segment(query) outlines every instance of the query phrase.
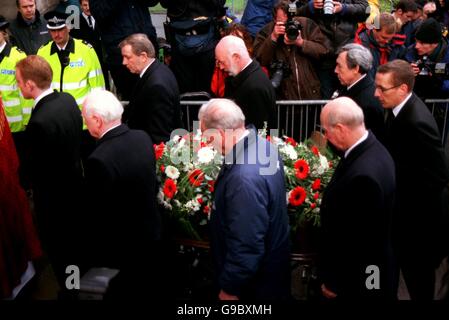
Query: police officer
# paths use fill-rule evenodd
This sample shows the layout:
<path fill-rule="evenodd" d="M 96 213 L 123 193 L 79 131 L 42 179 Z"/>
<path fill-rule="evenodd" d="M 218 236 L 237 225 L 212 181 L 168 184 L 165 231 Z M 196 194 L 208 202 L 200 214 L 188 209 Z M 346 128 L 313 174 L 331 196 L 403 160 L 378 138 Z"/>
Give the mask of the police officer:
<path fill-rule="evenodd" d="M 98 88 L 105 89 L 105 83 L 100 63 L 94 48 L 86 42 L 70 37 L 69 33 L 70 29 L 66 22 L 68 17 L 68 14 L 52 11 L 44 15 L 47 22 L 47 27 L 53 40 L 39 49 L 38 55 L 47 60 L 53 71 L 53 75 L 52 88 L 62 92 L 66 92 L 72 95 L 81 109 L 82 104 L 86 96 L 92 89 Z M 91 136 L 88 133 L 84 124 L 84 137 L 82 149 L 82 157 L 86 158 L 94 146 Z"/>
<path fill-rule="evenodd" d="M 21 153 L 21 144 L 24 129 L 30 117 L 33 101 L 24 99 L 17 87 L 15 75 L 15 66 L 18 61 L 26 57 L 26 54 L 19 49 L 11 45 L 8 40 L 8 35 L 6 31 L 9 25 L 3 16 L 0 16 L 0 94 L 2 98 L 5 111 L 7 118 L 20 157 Z"/>

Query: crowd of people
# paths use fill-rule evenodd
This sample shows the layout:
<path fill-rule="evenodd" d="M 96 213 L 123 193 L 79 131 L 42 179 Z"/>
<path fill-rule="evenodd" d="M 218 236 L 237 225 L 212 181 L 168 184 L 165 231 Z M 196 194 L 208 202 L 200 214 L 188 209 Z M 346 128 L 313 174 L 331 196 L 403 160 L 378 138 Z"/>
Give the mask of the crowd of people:
<path fill-rule="evenodd" d="M 324 194 L 320 209 L 322 222 L 318 266 L 323 299 L 371 298 L 376 299 L 396 299 L 401 271 L 411 299 L 430 300 L 434 298 L 435 270 L 449 254 L 449 165 L 443 146 L 448 137 L 449 113 L 436 120 L 424 102 L 428 98 L 449 99 L 449 50 L 447 36 L 449 25 L 449 2 L 441 1 L 398 0 L 392 13 L 380 13 L 377 1 L 355 0 L 332 1 L 332 8 L 322 0 L 298 1 L 248 1 L 241 24 L 230 18 L 224 0 L 166 1 L 140 0 L 82 0 L 73 2 L 79 10 L 75 20 L 66 9 L 68 1 L 41 16 L 34 0 L 17 0 L 17 17 L 10 22 L 0 15 L 0 123 L 1 175 L 9 178 L 0 182 L 0 234 L 0 299 L 15 298 L 40 269 L 35 267 L 45 251 L 61 290 L 61 299 L 74 296 L 66 286 L 66 266 L 79 265 L 83 272 L 97 265 L 121 270 L 111 281 L 105 299 L 172 298 L 173 249 L 157 201 L 158 186 L 153 145 L 168 141 L 173 131 L 183 126 L 180 99 L 182 93 L 204 91 L 215 97 L 200 108 L 198 116 L 205 139 L 226 157 L 215 186 L 215 198 L 210 221 L 211 256 L 214 264 L 216 298 L 223 300 L 251 299 L 288 300 L 291 296 L 289 228 L 282 161 L 274 147 L 256 132 L 266 126 L 275 130 L 279 122 L 276 100 L 330 100 L 321 111 L 320 124 L 328 144 L 341 159 Z M 166 9 L 165 42 L 158 38 L 148 9 L 159 3 Z M 279 164 L 272 175 L 259 174 L 266 164 L 257 157 L 261 149 Z M 375 266 L 381 281 L 367 286 L 367 268 Z M 15 243 L 21 243 L 18 251 L 11 250 Z"/>

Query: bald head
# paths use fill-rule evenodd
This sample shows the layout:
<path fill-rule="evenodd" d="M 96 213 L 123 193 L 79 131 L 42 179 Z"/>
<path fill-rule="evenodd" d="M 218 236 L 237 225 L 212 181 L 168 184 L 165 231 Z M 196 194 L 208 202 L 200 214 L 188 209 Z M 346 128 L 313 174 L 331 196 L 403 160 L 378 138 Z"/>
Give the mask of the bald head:
<path fill-rule="evenodd" d="M 235 129 L 244 128 L 245 124 L 245 117 L 241 109 L 232 101 L 228 99 L 211 99 L 208 103 L 204 104 L 200 109 L 198 117 L 202 124 L 206 129 Z"/>
<path fill-rule="evenodd" d="M 247 48 L 242 38 L 230 35 L 221 39 L 217 45 L 215 49 L 215 54 L 217 62 L 220 68 L 232 76 L 234 76 L 241 72 L 246 65 L 251 61 Z"/>
<path fill-rule="evenodd" d="M 327 121 L 329 125 L 333 126 L 339 123 L 346 125 L 346 126 L 356 128 L 354 127 L 364 126 L 364 117 L 362 109 L 351 99 L 347 97 L 342 97 L 331 101 L 327 104 L 325 106 L 322 111 L 322 115 L 327 116 Z"/>
<path fill-rule="evenodd" d="M 322 127 L 325 131 L 325 134 L 328 140 L 338 149 L 344 151 L 351 147 L 356 142 L 366 133 L 364 122 L 364 117 L 362 109 L 351 99 L 346 97 L 334 99 L 323 107 L 320 118 Z"/>

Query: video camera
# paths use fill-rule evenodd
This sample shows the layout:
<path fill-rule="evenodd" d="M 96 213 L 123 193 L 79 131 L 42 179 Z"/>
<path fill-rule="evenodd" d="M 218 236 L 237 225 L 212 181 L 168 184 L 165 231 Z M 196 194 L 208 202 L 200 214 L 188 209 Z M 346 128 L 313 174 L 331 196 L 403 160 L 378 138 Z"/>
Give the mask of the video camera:
<path fill-rule="evenodd" d="M 427 56 L 424 56 L 423 58 L 415 62 L 415 63 L 421 71 L 417 75 L 424 76 L 430 76 L 430 75 L 447 79 L 449 79 L 449 63 L 439 62 L 434 62 L 429 60 Z"/>
<path fill-rule="evenodd" d="M 285 33 L 288 39 L 292 41 L 296 40 L 302 28 L 301 24 L 293 18 L 297 15 L 297 6 L 296 1 L 294 2 L 289 4 L 288 12 L 287 13 L 288 19 L 285 25 Z"/>

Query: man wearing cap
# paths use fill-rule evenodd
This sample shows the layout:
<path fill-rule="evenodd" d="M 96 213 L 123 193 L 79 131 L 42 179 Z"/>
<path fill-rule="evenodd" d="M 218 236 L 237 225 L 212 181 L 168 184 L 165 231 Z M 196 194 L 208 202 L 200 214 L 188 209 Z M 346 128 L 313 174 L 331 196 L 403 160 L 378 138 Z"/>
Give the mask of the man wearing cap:
<path fill-rule="evenodd" d="M 17 17 L 11 23 L 9 31 L 10 30 L 12 36 L 11 43 L 22 50 L 28 55 L 36 53 L 40 47 L 48 42 L 51 38 L 46 26 L 46 22 L 39 12 L 36 8 L 36 0 L 16 0 L 18 11 Z"/>
<path fill-rule="evenodd" d="M 0 94 L 2 98 L 6 115 L 15 143 L 15 144 L 20 157 L 23 138 L 23 132 L 30 117 L 33 101 L 25 99 L 21 94 L 17 86 L 15 75 L 16 63 L 20 60 L 26 57 L 25 53 L 13 46 L 8 41 L 8 35 L 6 31 L 9 24 L 2 15 L 0 18 Z"/>
<path fill-rule="evenodd" d="M 440 24 L 433 18 L 429 18 L 422 23 L 416 34 L 416 43 L 410 47 L 408 49 L 405 57 L 407 61 L 411 63 L 414 73 L 416 77 L 415 92 L 421 99 L 430 98 L 449 98 L 449 80 L 436 74 L 431 66 L 429 69 L 428 63 L 449 63 L 449 57 L 448 42 L 442 35 L 442 30 Z"/>
<path fill-rule="evenodd" d="M 100 63 L 94 48 L 88 43 L 78 39 L 74 39 L 69 35 L 70 29 L 66 22 L 68 15 L 60 12 L 53 11 L 46 14 L 47 26 L 53 40 L 39 49 L 38 55 L 46 59 L 52 68 L 53 74 L 52 88 L 62 92 L 66 92 L 72 95 L 75 99 L 80 109 L 85 98 L 92 89 L 98 88 L 105 89 L 105 83 Z M 86 158 L 94 146 L 93 140 L 85 129 L 82 150 L 83 158 Z"/>

